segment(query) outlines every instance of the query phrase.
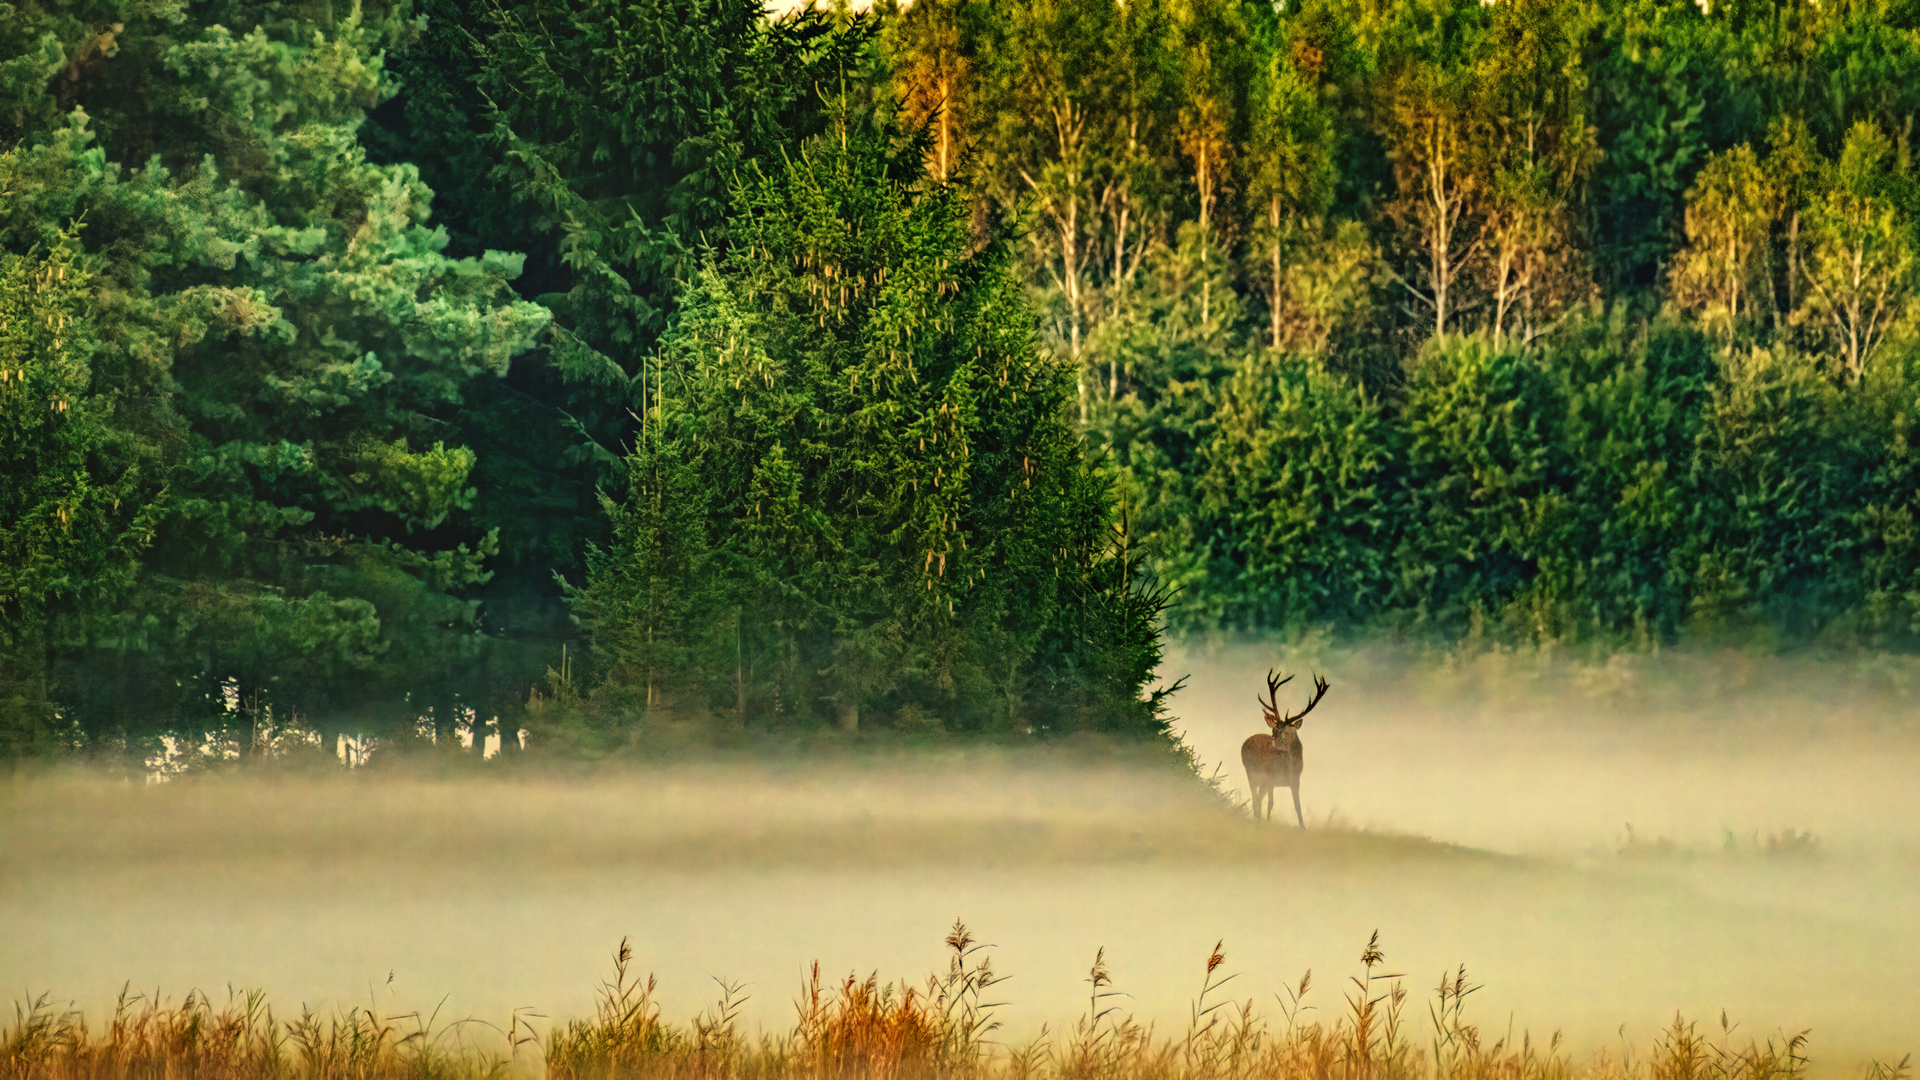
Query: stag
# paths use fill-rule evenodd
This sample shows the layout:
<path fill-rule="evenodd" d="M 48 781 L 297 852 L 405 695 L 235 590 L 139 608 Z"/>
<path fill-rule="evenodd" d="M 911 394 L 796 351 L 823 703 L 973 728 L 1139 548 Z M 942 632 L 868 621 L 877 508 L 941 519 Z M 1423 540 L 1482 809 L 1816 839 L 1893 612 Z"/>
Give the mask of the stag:
<path fill-rule="evenodd" d="M 1315 693 L 1299 714 L 1284 714 L 1277 704 L 1277 690 L 1294 676 L 1276 679 L 1271 668 L 1267 677 L 1267 699 L 1260 701 L 1270 734 L 1249 736 L 1242 745 L 1242 758 L 1248 777 L 1255 820 L 1260 820 L 1263 799 L 1266 806 L 1265 818 L 1270 821 L 1275 788 L 1285 786 L 1291 790 L 1299 827 L 1305 829 L 1298 789 L 1303 765 L 1302 750 L 1298 729 L 1303 719 L 1325 695 L 1329 684 L 1316 674 L 1314 678 Z"/>

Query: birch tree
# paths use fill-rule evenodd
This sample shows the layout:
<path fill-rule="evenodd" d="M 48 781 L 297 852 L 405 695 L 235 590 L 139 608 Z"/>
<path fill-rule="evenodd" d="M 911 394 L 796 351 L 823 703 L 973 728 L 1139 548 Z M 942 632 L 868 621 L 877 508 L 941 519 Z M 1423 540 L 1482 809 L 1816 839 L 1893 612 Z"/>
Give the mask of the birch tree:
<path fill-rule="evenodd" d="M 1330 125 L 1315 96 L 1314 89 L 1297 74 L 1290 59 L 1277 49 L 1270 55 L 1251 104 L 1252 120 L 1247 149 L 1252 208 L 1259 217 L 1255 235 L 1267 274 L 1269 347 L 1280 348 L 1283 340 L 1283 309 L 1287 301 L 1286 266 L 1288 245 L 1305 231 L 1305 220 L 1323 212 L 1331 198 L 1334 174 Z"/>
<path fill-rule="evenodd" d="M 1862 121 L 1850 129 L 1825 192 L 1816 198 L 1808 213 L 1808 255 L 1803 272 L 1808 288 L 1803 307 L 1804 317 L 1823 326 L 1850 378 L 1857 382 L 1891 335 L 1907 330 L 1913 317 L 1917 265 L 1912 222 L 1902 210 L 1900 189 L 1911 182 L 1904 169 L 1896 165 L 1893 143 L 1876 125 Z"/>
<path fill-rule="evenodd" d="M 976 42 L 969 26 L 975 16 L 973 0 L 920 0 L 901 10 L 897 2 L 882 5 L 883 42 L 904 119 L 910 127 L 926 127 L 930 137 L 927 164 L 929 174 L 938 184 L 950 181 L 960 167 L 968 139 L 974 82 L 977 77 Z"/>
<path fill-rule="evenodd" d="M 1002 207 L 1030 206 L 1037 220 L 1028 235 L 1033 262 L 1045 284 L 1056 339 L 1077 368 L 1083 367 L 1089 316 L 1088 277 L 1093 259 L 1092 236 L 1097 223 L 1095 121 L 1099 55 L 1113 8 L 1111 0 L 1046 0 L 1009 9 L 994 38 L 995 59 L 988 92 L 995 112 L 994 129 L 983 137 L 987 188 Z M 1085 412 L 1088 381 L 1083 371 L 1080 381 L 1081 410 Z"/>
<path fill-rule="evenodd" d="M 1776 203 L 1763 166 L 1751 147 L 1744 144 L 1710 157 L 1688 196 L 1684 222 L 1688 245 L 1678 256 L 1673 274 L 1675 295 L 1731 341 L 1738 330 L 1770 303 L 1768 242 Z"/>
<path fill-rule="evenodd" d="M 1517 320 L 1520 341 L 1529 343 L 1550 324 L 1554 312 L 1580 293 L 1575 221 L 1579 194 L 1598 156 L 1585 114 L 1586 77 L 1580 61 L 1581 10 L 1564 0 L 1513 0 L 1494 6 L 1478 77 L 1481 136 L 1486 139 L 1485 238 L 1484 276 L 1491 306 L 1490 330 L 1497 344 L 1506 341 Z"/>
<path fill-rule="evenodd" d="M 1214 0 L 1182 0 L 1172 6 L 1173 51 L 1183 75 L 1175 140 L 1190 169 L 1195 205 L 1196 248 L 1203 265 L 1222 254 L 1230 239 L 1224 234 L 1223 199 L 1234 180 L 1232 156 L 1242 137 L 1240 126 L 1248 77 L 1252 74 L 1247 29 L 1237 7 Z M 1204 327 L 1213 317 L 1212 278 L 1204 273 L 1199 276 L 1201 321 Z"/>
<path fill-rule="evenodd" d="M 1398 194 L 1391 211 L 1409 246 L 1408 274 L 1393 274 L 1407 295 L 1409 314 L 1424 313 L 1435 337 L 1444 337 L 1470 302 L 1463 294 L 1471 285 L 1469 271 L 1486 242 L 1481 215 L 1487 179 L 1475 154 L 1479 143 L 1470 72 L 1447 68 L 1439 59 L 1416 62 L 1395 81 L 1387 108 L 1390 151 Z"/>
<path fill-rule="evenodd" d="M 1119 5 L 1109 26 L 1105 59 L 1100 71 L 1102 93 L 1096 119 L 1099 135 L 1098 177 L 1093 188 L 1099 212 L 1096 262 L 1101 293 L 1100 319 L 1118 318 L 1138 303 L 1137 288 L 1145 261 L 1164 240 L 1169 216 L 1170 136 L 1175 124 L 1171 104 L 1179 76 L 1178 66 L 1167 46 L 1168 22 L 1165 8 L 1156 2 Z M 1106 363 L 1106 399 L 1111 402 L 1121 394 L 1121 360 L 1112 349 L 1104 349 L 1091 360 Z"/>

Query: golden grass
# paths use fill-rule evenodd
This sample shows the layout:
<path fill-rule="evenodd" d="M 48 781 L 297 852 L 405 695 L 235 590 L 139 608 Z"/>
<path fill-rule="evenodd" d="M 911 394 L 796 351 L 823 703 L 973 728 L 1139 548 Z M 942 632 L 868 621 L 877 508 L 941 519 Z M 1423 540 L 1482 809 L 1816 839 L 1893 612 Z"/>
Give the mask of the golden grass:
<path fill-rule="evenodd" d="M 623 939 L 593 1017 L 554 1025 L 542 1043 L 524 1014 L 513 1014 L 506 1029 L 469 1020 L 436 1029 L 431 1016 L 382 1017 L 367 1008 L 278 1020 L 258 992 L 238 994 L 218 1008 L 203 993 L 191 993 L 177 1005 L 122 992 L 106 1030 L 95 1032 L 78 1012 L 54 1008 L 45 996 L 16 1004 L 13 1022 L 0 1032 L 0 1080 L 930 1080 L 1799 1080 L 1809 1067 L 1807 1033 L 1742 1039 L 1724 1014 L 1708 1031 L 1678 1015 L 1648 1046 L 1576 1061 L 1554 1036 L 1542 1044 L 1525 1035 L 1493 1037 L 1467 1019 L 1467 1001 L 1477 989 L 1463 968 L 1442 979 L 1421 1018 L 1411 1009 L 1403 975 L 1386 971 L 1376 932 L 1330 1016 L 1310 1017 L 1311 972 L 1286 993 L 1274 1018 L 1229 995 L 1225 953 L 1218 943 L 1208 956 L 1184 1032 L 1165 1036 L 1120 1010 L 1102 950 L 1089 970 L 1087 1009 L 1067 1033 L 1008 1047 L 994 1040 L 996 974 L 965 926 L 957 922 L 948 937 L 949 967 L 918 986 L 850 976 L 836 983 L 823 980 L 817 962 L 796 1001 L 797 1024 L 783 1035 L 748 1035 L 739 1024 L 740 987 L 724 983 L 717 1003 L 683 1027 L 661 1019 L 653 979 L 634 975 L 631 950 Z M 1910 1080 L 1909 1060 L 1871 1063 L 1862 1080 Z"/>
<path fill-rule="evenodd" d="M 433 1033 L 432 1022 L 416 1015 L 383 1018 L 368 1009 L 346 1010 L 327 1018 L 306 1010 L 292 1020 L 278 1020 L 257 991 L 236 995 L 218 1009 L 204 993 L 191 992 L 177 1005 L 166 1005 L 156 996 L 129 995 L 123 989 L 105 1032 L 95 1033 L 78 1012 L 55 1010 L 45 996 L 15 1005 L 15 1020 L 0 1034 L 0 1076 L 12 1080 L 202 1080 L 432 1080 L 443 1077 L 491 1077 L 503 1069 L 499 1054 L 465 1044 L 457 1038 L 465 1022 Z"/>

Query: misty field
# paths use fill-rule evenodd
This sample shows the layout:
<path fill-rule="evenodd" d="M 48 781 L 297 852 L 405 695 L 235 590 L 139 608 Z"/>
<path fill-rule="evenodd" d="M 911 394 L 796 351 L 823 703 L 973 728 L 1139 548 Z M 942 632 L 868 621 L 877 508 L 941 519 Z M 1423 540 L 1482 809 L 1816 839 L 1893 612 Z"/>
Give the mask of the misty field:
<path fill-rule="evenodd" d="M 1279 659 L 1327 673 L 1334 691 L 1304 727 L 1307 830 L 1249 822 L 1195 783 L 1086 748 L 856 744 L 811 764 L 750 752 L 691 766 L 608 768 L 586 777 L 524 770 L 229 776 L 145 786 L 65 774 L 0 787 L 0 978 L 26 1010 L 10 1031 L 13 1076 L 41 1076 L 18 1048 L 56 1035 L 63 1010 L 81 1010 L 92 1034 L 182 1046 L 175 1027 L 212 1032 L 233 988 L 260 991 L 253 1020 L 236 1014 L 231 1054 L 273 1006 L 281 1056 L 339 1039 L 328 1075 L 373 1077 L 430 1047 L 447 1069 L 477 1053 L 518 1074 L 910 1074 L 989 1068 L 1020 1076 L 1413 1076 L 1447 1058 L 1458 1075 L 1766 1076 L 1771 1069 L 1848 1077 L 1903 1058 L 1917 1042 L 1912 972 L 1920 970 L 1920 802 L 1912 692 L 1920 671 L 1903 661 L 1648 655 L 1596 664 L 1496 654 L 1439 666 L 1377 651 Z M 1175 656 L 1168 668 L 1195 676 L 1178 703 L 1189 746 L 1244 797 L 1236 744 L 1259 725 L 1253 698 L 1273 651 L 1226 647 Z M 947 934 L 957 916 L 971 929 L 996 981 L 973 999 L 999 1026 L 958 1030 Z M 658 978 L 645 1008 L 593 1022 L 621 940 L 631 942 L 628 984 Z M 196 988 L 210 1012 L 140 1013 L 157 999 L 176 1008 Z M 1376 930 L 1382 958 L 1365 993 L 1362 951 Z M 1435 997 L 1464 964 L 1469 992 L 1461 1003 Z M 1675 1013 L 1698 1023 L 1695 1065 L 1674 1064 L 1693 1051 Z M 111 1026 L 115 995 L 130 984 L 129 1022 Z M 1407 995 L 1388 1038 L 1392 974 Z M 138 1074 L 214 1075 L 208 1062 Z M 1096 956 L 1111 981 L 1090 999 Z M 1365 1033 L 1354 1010 L 1379 998 Z"/>

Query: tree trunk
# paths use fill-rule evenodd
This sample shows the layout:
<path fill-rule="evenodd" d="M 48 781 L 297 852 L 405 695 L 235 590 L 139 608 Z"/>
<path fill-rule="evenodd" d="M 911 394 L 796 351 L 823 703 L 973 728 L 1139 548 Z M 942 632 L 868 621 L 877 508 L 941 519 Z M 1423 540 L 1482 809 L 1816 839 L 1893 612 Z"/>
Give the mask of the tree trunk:
<path fill-rule="evenodd" d="M 1270 331 L 1272 347 L 1278 351 L 1281 341 L 1281 306 L 1282 256 L 1279 230 L 1281 219 L 1279 195 L 1270 196 L 1269 218 L 1273 235 L 1271 253 Z"/>
<path fill-rule="evenodd" d="M 947 182 L 950 170 L 950 148 L 951 144 L 950 121 L 951 95 L 950 79 L 943 73 L 938 81 L 940 109 L 939 134 L 937 147 L 938 179 L 943 184 Z"/>
<path fill-rule="evenodd" d="M 1444 338 L 1447 322 L 1447 293 L 1450 282 L 1452 225 L 1447 187 L 1446 148 L 1436 120 L 1433 130 L 1432 157 L 1429 168 L 1430 196 L 1434 205 L 1435 218 L 1430 255 L 1435 314 L 1435 337 Z"/>
<path fill-rule="evenodd" d="M 744 653 L 741 620 L 741 615 L 736 613 L 736 670 L 735 685 L 736 707 L 736 723 L 739 728 L 744 729 L 746 720 L 747 702 L 744 673 Z"/>
<path fill-rule="evenodd" d="M 1788 277 L 1787 312 L 1797 311 L 1797 280 L 1799 273 L 1798 248 L 1798 236 L 1800 217 L 1797 208 L 1791 216 L 1788 229 Z"/>
<path fill-rule="evenodd" d="M 1068 211 L 1062 226 L 1063 275 L 1068 302 L 1070 334 L 1070 354 L 1076 365 L 1081 362 L 1082 311 L 1080 249 L 1078 242 L 1078 197 L 1077 192 L 1068 200 Z"/>

